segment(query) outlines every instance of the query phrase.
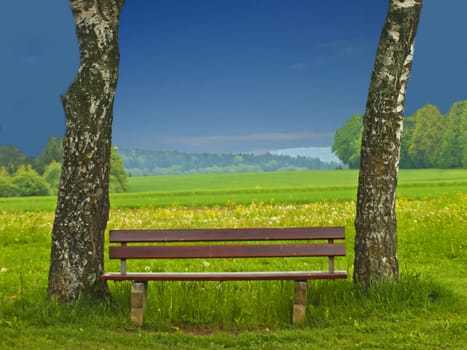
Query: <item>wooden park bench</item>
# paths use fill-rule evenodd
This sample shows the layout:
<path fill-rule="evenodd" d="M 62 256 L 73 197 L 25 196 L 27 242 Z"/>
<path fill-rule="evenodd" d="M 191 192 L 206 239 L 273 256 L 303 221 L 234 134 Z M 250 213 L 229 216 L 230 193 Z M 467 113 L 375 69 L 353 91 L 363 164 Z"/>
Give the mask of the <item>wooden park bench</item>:
<path fill-rule="evenodd" d="M 304 321 L 307 296 L 307 281 L 318 279 L 347 279 L 347 271 L 334 270 L 334 256 L 345 256 L 345 244 L 334 240 L 344 240 L 344 227 L 301 227 L 299 228 L 246 228 L 224 229 L 187 229 L 165 230 L 110 230 L 109 243 L 118 244 L 109 246 L 109 259 L 120 259 L 121 263 L 120 272 L 108 272 L 101 276 L 105 280 L 121 281 L 126 280 L 133 281 L 131 292 L 131 319 L 137 324 L 141 326 L 146 303 L 147 281 L 239 281 L 262 280 L 295 280 L 292 322 L 297 325 Z M 283 257 L 328 257 L 327 269 L 323 271 L 281 271 L 197 272 L 127 272 L 127 259 L 187 259 L 200 258 L 204 259 L 215 258 L 281 258 Z"/>

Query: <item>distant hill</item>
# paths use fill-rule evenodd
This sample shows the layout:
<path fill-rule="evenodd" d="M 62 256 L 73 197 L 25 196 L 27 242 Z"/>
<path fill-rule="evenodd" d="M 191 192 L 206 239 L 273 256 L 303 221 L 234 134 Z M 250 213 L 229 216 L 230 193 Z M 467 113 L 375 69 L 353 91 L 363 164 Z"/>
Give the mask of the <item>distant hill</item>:
<path fill-rule="evenodd" d="M 315 152 L 313 157 L 309 151 L 305 156 L 298 153 L 292 155 L 280 154 L 283 150 L 273 151 L 280 153 L 274 154 L 270 153 L 260 154 L 225 154 L 203 153 L 187 153 L 172 151 L 154 151 L 135 149 L 118 149 L 118 153 L 121 157 L 126 170 L 130 176 L 142 176 L 157 175 L 203 173 L 261 172 L 304 170 L 333 169 L 342 167 L 342 165 L 338 160 L 334 161 L 323 151 L 319 154 Z M 332 161 L 324 161 L 320 159 L 325 156 Z"/>
<path fill-rule="evenodd" d="M 331 150 L 331 147 L 303 147 L 299 148 L 294 148 L 282 149 L 270 151 L 271 154 L 276 155 L 285 155 L 293 157 L 298 157 L 298 156 L 310 158 L 317 158 L 323 162 L 328 163 L 335 163 L 339 164 L 343 166 L 343 164 Z"/>

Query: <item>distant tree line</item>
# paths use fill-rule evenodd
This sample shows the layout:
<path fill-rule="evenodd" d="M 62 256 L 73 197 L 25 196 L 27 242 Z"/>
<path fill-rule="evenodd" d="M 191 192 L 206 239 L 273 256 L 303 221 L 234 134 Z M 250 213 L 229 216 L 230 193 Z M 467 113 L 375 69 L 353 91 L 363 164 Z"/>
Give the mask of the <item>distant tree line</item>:
<path fill-rule="evenodd" d="M 423 107 L 405 119 L 402 137 L 400 167 L 405 168 L 467 168 L 467 101 L 460 101 L 453 104 L 447 114 L 443 116 L 437 107 L 430 104 Z M 336 131 L 332 148 L 340 160 L 351 168 L 358 168 L 360 163 L 360 148 L 363 124 L 363 117 L 359 114 L 355 114 L 345 122 L 344 126 Z"/>
<path fill-rule="evenodd" d="M 294 157 L 286 155 L 273 155 L 269 153 L 257 155 L 253 154 L 225 154 L 203 153 L 186 153 L 174 151 L 151 151 L 135 149 L 118 149 L 118 153 L 121 157 L 128 172 L 129 176 L 142 176 L 175 174 L 216 173 L 255 172 L 289 171 L 298 170 L 321 169 L 334 169 L 339 167 L 340 165 L 336 163 L 326 163 L 317 158 L 301 157 L 303 156 Z"/>
<path fill-rule="evenodd" d="M 62 139 L 57 137 L 52 137 L 48 141 L 43 152 L 39 156 L 33 157 L 29 157 L 22 152 L 17 147 L 9 145 L 0 146 L 0 197 L 35 196 L 57 195 L 58 191 L 63 153 Z M 110 192 L 124 192 L 128 190 L 128 178 L 121 159 L 115 150 L 112 150 L 111 161 L 110 188 Z"/>

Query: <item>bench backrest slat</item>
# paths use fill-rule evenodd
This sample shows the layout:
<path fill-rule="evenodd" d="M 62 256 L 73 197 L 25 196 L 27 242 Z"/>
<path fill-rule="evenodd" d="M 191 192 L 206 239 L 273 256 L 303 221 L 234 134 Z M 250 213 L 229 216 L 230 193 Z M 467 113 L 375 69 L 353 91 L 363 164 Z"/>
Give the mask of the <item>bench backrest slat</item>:
<path fill-rule="evenodd" d="M 109 240 L 112 243 L 133 242 L 186 242 L 209 241 L 244 241 L 267 240 L 321 240 L 344 239 L 345 233 L 344 227 L 295 227 L 293 228 L 253 228 L 244 229 L 240 228 L 230 229 L 186 229 L 164 230 L 111 230 Z"/>
<path fill-rule="evenodd" d="M 113 246 L 109 248 L 109 258 L 114 259 L 131 259 L 196 258 L 237 258 L 260 257 L 295 257 L 318 256 L 345 256 L 345 244 L 341 243 L 332 244 L 324 243 L 322 244 L 278 244 L 224 245 L 207 245 L 173 246 Z"/>

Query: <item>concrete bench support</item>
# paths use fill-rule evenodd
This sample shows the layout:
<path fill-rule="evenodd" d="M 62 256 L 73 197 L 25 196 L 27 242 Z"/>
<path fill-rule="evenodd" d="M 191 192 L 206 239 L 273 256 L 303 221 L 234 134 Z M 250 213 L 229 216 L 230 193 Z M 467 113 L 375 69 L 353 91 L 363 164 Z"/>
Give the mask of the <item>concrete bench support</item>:
<path fill-rule="evenodd" d="M 307 281 L 295 281 L 294 296 L 293 313 L 292 317 L 292 321 L 294 325 L 300 325 L 304 323 L 306 310 L 307 300 Z"/>
<path fill-rule="evenodd" d="M 143 322 L 143 317 L 146 305 L 147 293 L 147 283 L 140 282 L 136 282 L 132 284 L 131 293 L 131 319 L 136 325 L 141 326 Z"/>

